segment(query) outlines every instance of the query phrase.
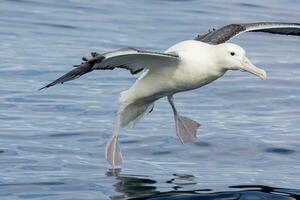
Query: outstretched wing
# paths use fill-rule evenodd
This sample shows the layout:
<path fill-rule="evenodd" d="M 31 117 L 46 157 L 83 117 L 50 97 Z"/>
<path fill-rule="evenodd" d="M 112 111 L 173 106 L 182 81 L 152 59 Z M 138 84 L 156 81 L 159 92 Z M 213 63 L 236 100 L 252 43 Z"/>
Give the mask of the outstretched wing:
<path fill-rule="evenodd" d="M 216 30 L 210 31 L 207 33 L 202 35 L 198 35 L 195 39 L 196 40 L 212 44 L 219 44 L 223 43 L 240 34 L 246 32 L 265 32 L 275 34 L 291 35 L 300 36 L 300 24 L 298 23 L 289 23 L 267 22 L 258 22 L 256 23 L 232 24 L 228 25 Z"/>
<path fill-rule="evenodd" d="M 75 65 L 76 68 L 67 73 L 49 84 L 39 89 L 40 90 L 53 86 L 57 84 L 66 82 L 77 78 L 85 74 L 94 70 L 112 70 L 116 68 L 123 68 L 129 70 L 131 74 L 136 74 L 143 70 L 144 68 L 149 69 L 157 67 L 173 66 L 177 66 L 180 59 L 178 55 L 174 54 L 153 52 L 147 51 L 138 50 L 133 48 L 125 48 L 116 51 L 100 54 L 93 52 L 91 59 L 82 58 L 84 62 L 79 65 Z"/>

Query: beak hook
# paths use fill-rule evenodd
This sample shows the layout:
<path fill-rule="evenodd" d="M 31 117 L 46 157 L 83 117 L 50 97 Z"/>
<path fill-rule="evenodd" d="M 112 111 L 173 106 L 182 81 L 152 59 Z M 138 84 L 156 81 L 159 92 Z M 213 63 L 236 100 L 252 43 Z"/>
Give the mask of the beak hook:
<path fill-rule="evenodd" d="M 246 71 L 255 75 L 259 77 L 263 80 L 266 80 L 267 78 L 267 72 L 266 74 L 265 70 L 259 68 L 252 64 L 250 60 L 245 56 L 242 60 L 242 67 L 239 69 L 242 71 Z"/>

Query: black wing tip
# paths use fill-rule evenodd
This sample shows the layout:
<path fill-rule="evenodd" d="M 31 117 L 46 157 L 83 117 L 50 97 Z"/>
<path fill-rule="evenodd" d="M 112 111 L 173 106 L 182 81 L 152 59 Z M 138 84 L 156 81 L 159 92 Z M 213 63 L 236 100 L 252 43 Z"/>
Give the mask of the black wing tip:
<path fill-rule="evenodd" d="M 40 91 L 49 87 L 51 87 L 47 85 L 43 87 L 38 89 L 38 91 Z"/>
<path fill-rule="evenodd" d="M 76 68 L 70 71 L 64 75 L 57 79 L 51 83 L 37 90 L 40 91 L 60 83 L 61 84 L 63 84 L 65 82 L 70 81 L 79 77 L 89 72 L 93 71 L 93 66 L 96 64 L 94 63 L 101 62 L 104 58 L 105 57 L 95 52 L 90 53 L 95 57 L 88 59 L 84 57 L 83 56 L 82 60 L 85 61 L 78 65 L 74 65 Z"/>
<path fill-rule="evenodd" d="M 43 87 L 38 89 L 38 91 L 40 91 L 48 88 L 55 85 L 54 83 L 54 85 L 50 84 L 49 84 L 45 86 L 43 86 Z"/>
<path fill-rule="evenodd" d="M 43 88 L 39 88 L 38 91 L 40 91 L 44 89 L 46 89 L 53 86 L 57 84 L 58 83 L 53 84 L 55 83 L 51 83 L 47 85 L 42 87 Z M 62 85 L 64 82 L 61 82 Z"/>

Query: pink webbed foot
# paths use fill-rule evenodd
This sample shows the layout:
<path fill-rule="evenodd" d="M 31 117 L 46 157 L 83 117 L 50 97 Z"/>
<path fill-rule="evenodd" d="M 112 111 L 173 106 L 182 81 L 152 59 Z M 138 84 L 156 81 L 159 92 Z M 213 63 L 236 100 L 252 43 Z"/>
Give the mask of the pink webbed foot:
<path fill-rule="evenodd" d="M 177 116 L 175 117 L 176 129 L 176 133 L 180 140 L 183 144 L 196 142 L 197 138 L 197 130 L 200 126 L 201 125 L 197 122 L 189 118 L 182 116 Z"/>

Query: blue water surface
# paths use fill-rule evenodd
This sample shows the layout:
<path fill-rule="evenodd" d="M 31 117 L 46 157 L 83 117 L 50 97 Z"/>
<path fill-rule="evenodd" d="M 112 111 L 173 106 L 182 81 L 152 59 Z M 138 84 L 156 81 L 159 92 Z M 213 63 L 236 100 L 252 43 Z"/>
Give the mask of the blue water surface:
<path fill-rule="evenodd" d="M 93 72 L 71 82 L 42 91 L 38 89 L 71 69 L 74 64 L 79 64 L 81 56 L 87 56 L 91 51 L 104 52 L 129 46 L 147 50 L 163 51 L 176 42 L 194 38 L 197 34 L 230 23 L 264 21 L 300 22 L 300 3 L 295 0 L 264 0 L 247 2 L 236 0 L 229 1 L 223 0 L 167 0 L 163 1 L 129 0 L 100 1 L 60 0 L 2 0 L 0 6 L 0 193 L 0 200 L 29 199 L 41 200 L 144 199 L 276 199 L 300 199 L 300 38 L 249 32 L 232 40 L 246 49 L 248 56 L 255 64 L 268 72 L 269 80 L 263 81 L 252 75 L 240 72 L 229 72 L 219 80 L 203 88 L 176 95 L 175 99 L 179 112 L 200 122 L 202 126 L 198 132 L 198 143 L 183 146 L 176 137 L 172 110 L 164 98 L 155 104 L 154 111 L 133 129 L 123 130 L 120 139 L 125 161 L 122 170 L 111 171 L 104 158 L 105 144 L 112 132 L 119 93 L 129 87 L 138 78 L 123 70 Z"/>

